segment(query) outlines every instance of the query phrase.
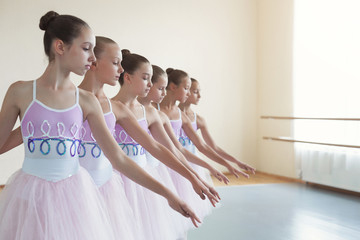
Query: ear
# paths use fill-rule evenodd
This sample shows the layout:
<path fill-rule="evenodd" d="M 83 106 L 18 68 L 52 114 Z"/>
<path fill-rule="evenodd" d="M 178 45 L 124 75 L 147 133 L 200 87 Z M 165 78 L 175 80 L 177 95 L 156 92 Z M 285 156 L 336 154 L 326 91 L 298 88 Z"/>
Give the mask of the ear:
<path fill-rule="evenodd" d="M 90 70 L 95 70 L 97 66 L 97 62 L 95 61 L 93 62 L 92 63 L 90 67 Z"/>
<path fill-rule="evenodd" d="M 132 83 L 131 79 L 131 75 L 129 73 L 125 72 L 124 73 L 124 84 L 126 81 L 129 85 L 130 84 Z"/>
<path fill-rule="evenodd" d="M 179 87 L 177 86 L 172 82 L 170 83 L 168 88 L 170 89 L 168 90 L 174 91 Z"/>
<path fill-rule="evenodd" d="M 53 44 L 54 46 L 54 50 L 56 54 L 63 55 L 65 51 L 65 43 L 61 40 L 60 39 L 56 39 Z"/>

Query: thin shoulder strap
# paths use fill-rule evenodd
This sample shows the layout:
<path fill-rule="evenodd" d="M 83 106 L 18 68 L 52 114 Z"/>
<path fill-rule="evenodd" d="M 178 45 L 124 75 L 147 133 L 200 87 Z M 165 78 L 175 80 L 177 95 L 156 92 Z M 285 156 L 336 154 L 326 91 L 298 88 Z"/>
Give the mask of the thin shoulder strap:
<path fill-rule="evenodd" d="M 179 121 L 181 118 L 181 112 L 180 108 L 178 108 L 179 116 Z"/>
<path fill-rule="evenodd" d="M 107 98 L 109 105 L 110 112 L 112 112 L 112 105 L 110 100 L 107 96 Z"/>
<path fill-rule="evenodd" d="M 36 98 L 36 80 L 34 80 L 33 83 L 33 100 L 37 99 Z"/>
<path fill-rule="evenodd" d="M 144 106 L 142 104 L 141 106 L 143 110 L 143 118 L 147 119 L 146 118 L 146 111 Z"/>
<path fill-rule="evenodd" d="M 194 122 L 196 122 L 196 118 L 197 116 L 195 112 L 194 113 Z"/>
<path fill-rule="evenodd" d="M 76 104 L 79 104 L 79 90 L 77 86 L 76 89 Z"/>
<path fill-rule="evenodd" d="M 157 103 L 157 108 L 160 112 L 160 105 L 161 104 Z"/>

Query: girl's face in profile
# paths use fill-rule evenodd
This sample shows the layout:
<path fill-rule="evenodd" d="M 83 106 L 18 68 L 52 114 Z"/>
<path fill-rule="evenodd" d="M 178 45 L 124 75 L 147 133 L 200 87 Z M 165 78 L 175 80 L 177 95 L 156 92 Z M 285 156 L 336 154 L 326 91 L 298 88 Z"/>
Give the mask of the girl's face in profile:
<path fill-rule="evenodd" d="M 167 78 L 166 74 L 162 74 L 164 75 L 159 76 L 156 83 L 154 83 L 150 90 L 148 94 L 148 97 L 152 102 L 157 103 L 161 103 L 163 99 L 166 95 L 166 89 L 168 81 Z"/>
<path fill-rule="evenodd" d="M 190 104 L 194 104 L 197 105 L 201 97 L 200 92 L 200 87 L 198 82 L 197 81 L 193 81 L 195 82 L 192 82 L 190 90 L 190 95 L 187 100 L 186 102 Z"/>
<path fill-rule="evenodd" d="M 97 79 L 98 79 L 103 82 L 101 83 L 112 85 L 110 86 L 115 86 L 119 80 L 120 74 L 124 71 L 121 65 L 122 55 L 121 56 L 121 51 L 117 44 L 106 44 L 104 51 L 98 57 L 96 63 L 96 69 Z"/>
<path fill-rule="evenodd" d="M 151 81 L 152 73 L 152 67 L 150 63 L 142 63 L 139 67 L 133 74 L 129 74 L 132 88 L 137 96 L 144 97 L 146 97 L 149 92 L 152 85 Z"/>
<path fill-rule="evenodd" d="M 66 67 L 72 72 L 78 75 L 84 75 L 90 68 L 92 64 L 96 59 L 94 54 L 93 49 L 95 45 L 95 37 L 90 28 L 84 27 L 81 31 L 80 35 L 74 39 L 71 45 L 65 45 L 64 54 L 61 56 Z"/>
<path fill-rule="evenodd" d="M 191 81 L 189 77 L 187 76 L 183 78 L 181 82 L 176 88 L 174 92 L 175 99 L 183 103 L 186 101 L 189 96 L 189 92 L 191 84 Z"/>

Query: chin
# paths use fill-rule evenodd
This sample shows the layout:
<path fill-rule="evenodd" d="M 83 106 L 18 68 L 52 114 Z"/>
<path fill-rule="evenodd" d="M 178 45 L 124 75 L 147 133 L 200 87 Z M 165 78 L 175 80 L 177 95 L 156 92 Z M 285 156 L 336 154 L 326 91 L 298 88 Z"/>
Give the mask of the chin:
<path fill-rule="evenodd" d="M 82 70 L 84 71 L 73 71 L 73 73 L 80 76 L 84 76 L 86 74 L 87 70 Z"/>

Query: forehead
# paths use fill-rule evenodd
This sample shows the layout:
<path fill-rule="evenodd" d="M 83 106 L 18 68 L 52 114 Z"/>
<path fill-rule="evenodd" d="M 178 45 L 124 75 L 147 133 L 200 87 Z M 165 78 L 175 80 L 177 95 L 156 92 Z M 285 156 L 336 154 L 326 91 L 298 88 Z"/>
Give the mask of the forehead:
<path fill-rule="evenodd" d="M 157 82 L 154 84 L 161 85 L 167 85 L 168 80 L 166 74 L 163 74 L 159 76 Z"/>
<path fill-rule="evenodd" d="M 137 70 L 138 71 L 141 73 L 144 73 L 152 75 L 152 68 L 150 63 L 146 63 L 144 62 L 140 64 Z"/>
<path fill-rule="evenodd" d="M 109 57 L 114 58 L 122 59 L 122 56 L 121 51 L 118 45 L 114 43 L 109 43 L 111 44 L 105 44 L 104 51 L 103 50 L 103 55 L 105 55 Z"/>
<path fill-rule="evenodd" d="M 75 41 L 81 44 L 84 43 L 89 43 L 93 46 L 95 46 L 95 36 L 92 31 L 89 27 L 82 27 L 80 31 L 80 33 L 78 37 L 74 39 L 74 43 Z"/>
<path fill-rule="evenodd" d="M 187 76 L 185 77 L 183 77 L 181 83 L 181 84 L 186 85 L 191 85 L 191 81 L 189 77 Z"/>
<path fill-rule="evenodd" d="M 199 88 L 199 86 L 198 82 L 195 82 L 195 81 L 191 83 L 191 88 L 195 89 Z"/>

